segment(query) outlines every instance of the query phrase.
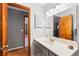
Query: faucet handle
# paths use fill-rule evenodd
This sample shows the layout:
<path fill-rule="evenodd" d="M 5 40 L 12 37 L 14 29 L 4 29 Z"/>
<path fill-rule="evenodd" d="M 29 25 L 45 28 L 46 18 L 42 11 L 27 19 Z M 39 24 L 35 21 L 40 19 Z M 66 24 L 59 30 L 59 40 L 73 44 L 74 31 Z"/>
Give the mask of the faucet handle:
<path fill-rule="evenodd" d="M 69 45 L 68 48 L 70 49 L 74 49 L 73 45 Z"/>
<path fill-rule="evenodd" d="M 55 42 L 54 41 L 51 37 L 50 40 L 51 42 Z"/>

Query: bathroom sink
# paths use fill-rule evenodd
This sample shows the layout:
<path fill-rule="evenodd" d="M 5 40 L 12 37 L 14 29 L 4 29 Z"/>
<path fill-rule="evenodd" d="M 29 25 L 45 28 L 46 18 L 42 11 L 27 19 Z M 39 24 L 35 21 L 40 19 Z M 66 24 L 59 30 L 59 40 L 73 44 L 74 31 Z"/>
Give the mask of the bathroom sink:
<path fill-rule="evenodd" d="M 78 49 L 78 46 L 76 42 L 74 41 L 72 41 L 64 39 L 53 37 L 47 37 L 49 38 L 45 38 L 47 39 L 42 41 L 45 43 L 51 45 L 51 46 L 60 44 L 62 47 L 66 47 L 67 49 L 72 50 Z"/>
<path fill-rule="evenodd" d="M 72 50 L 74 49 L 74 46 L 72 45 L 68 45 L 68 48 Z"/>

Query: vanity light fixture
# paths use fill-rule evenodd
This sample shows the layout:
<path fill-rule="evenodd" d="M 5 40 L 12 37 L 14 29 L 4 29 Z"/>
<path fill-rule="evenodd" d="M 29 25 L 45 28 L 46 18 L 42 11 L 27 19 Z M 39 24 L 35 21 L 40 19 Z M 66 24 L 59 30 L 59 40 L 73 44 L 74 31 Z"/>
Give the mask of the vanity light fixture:
<path fill-rule="evenodd" d="M 46 14 L 47 16 L 49 13 L 49 11 L 47 11 Z"/>
<path fill-rule="evenodd" d="M 52 8 L 51 7 L 50 12 L 53 12 L 54 10 L 54 8 Z"/>
<path fill-rule="evenodd" d="M 47 16 L 53 12 L 59 4 L 56 4 L 55 6 L 49 9 L 46 13 Z"/>

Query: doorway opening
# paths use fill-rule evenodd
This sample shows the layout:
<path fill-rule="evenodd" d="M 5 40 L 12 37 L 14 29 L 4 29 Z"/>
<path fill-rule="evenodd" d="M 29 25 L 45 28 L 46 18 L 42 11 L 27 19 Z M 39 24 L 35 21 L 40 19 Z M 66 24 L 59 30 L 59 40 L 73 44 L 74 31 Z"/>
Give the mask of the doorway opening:
<path fill-rule="evenodd" d="M 12 7 L 9 7 L 8 10 L 8 52 L 9 50 L 8 55 L 11 56 L 16 56 L 14 55 L 21 56 L 27 56 L 28 54 L 28 17 L 25 17 L 25 15 L 28 15 L 28 11 L 26 12 L 22 10 L 17 9 Z M 26 18 L 27 18 L 27 19 L 26 20 Z M 24 25 L 25 25 L 25 26 L 24 27 Z M 27 26 L 27 27 L 26 28 L 26 26 Z"/>

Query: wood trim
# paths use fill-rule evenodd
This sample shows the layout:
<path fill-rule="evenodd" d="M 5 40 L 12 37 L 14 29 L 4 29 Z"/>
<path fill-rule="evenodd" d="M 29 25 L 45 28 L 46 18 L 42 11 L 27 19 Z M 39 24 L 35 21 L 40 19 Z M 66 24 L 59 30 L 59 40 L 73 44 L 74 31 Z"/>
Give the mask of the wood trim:
<path fill-rule="evenodd" d="M 7 41 L 7 25 L 8 27 L 7 22 L 8 15 L 7 17 L 8 11 L 8 7 L 7 3 L 2 3 L 2 44 L 3 52 L 3 56 L 9 55 L 8 54 Z"/>
<path fill-rule="evenodd" d="M 9 6 L 12 6 L 18 8 L 25 10 L 29 10 L 30 8 L 29 7 L 18 4 L 14 3 L 8 3 Z"/>
<path fill-rule="evenodd" d="M 2 3 L 0 3 L 0 48 L 2 48 Z M 2 56 L 3 52 L 2 54 L 2 50 L 0 50 L 0 56 Z"/>

